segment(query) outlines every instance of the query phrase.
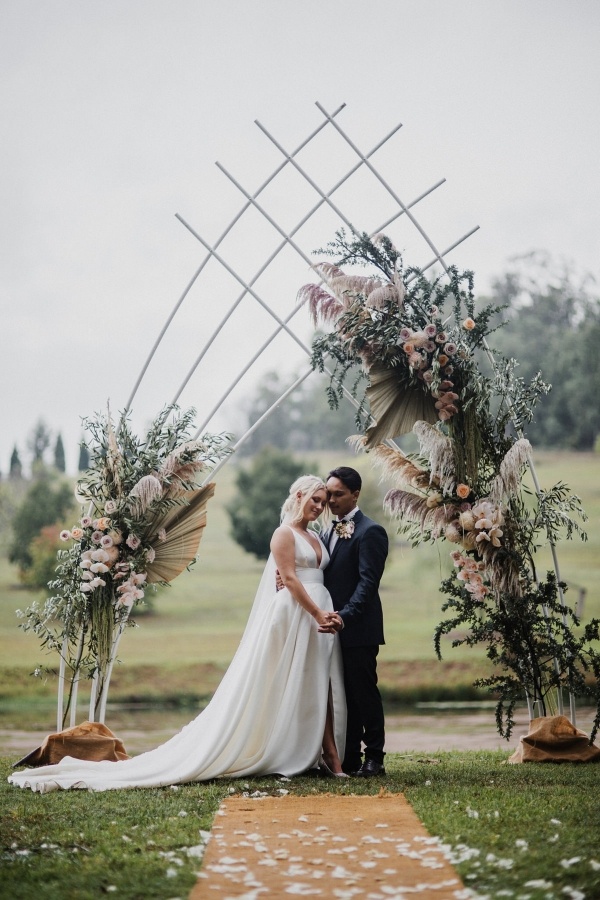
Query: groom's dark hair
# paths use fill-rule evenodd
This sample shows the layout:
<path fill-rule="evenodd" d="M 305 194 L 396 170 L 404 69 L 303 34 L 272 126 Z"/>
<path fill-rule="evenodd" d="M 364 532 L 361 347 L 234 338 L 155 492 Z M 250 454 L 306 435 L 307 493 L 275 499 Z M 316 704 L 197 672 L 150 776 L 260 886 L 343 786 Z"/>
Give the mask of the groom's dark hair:
<path fill-rule="evenodd" d="M 360 491 L 362 486 L 362 480 L 360 474 L 353 468 L 345 466 L 340 466 L 330 471 L 326 480 L 332 477 L 339 479 L 351 492 Z"/>

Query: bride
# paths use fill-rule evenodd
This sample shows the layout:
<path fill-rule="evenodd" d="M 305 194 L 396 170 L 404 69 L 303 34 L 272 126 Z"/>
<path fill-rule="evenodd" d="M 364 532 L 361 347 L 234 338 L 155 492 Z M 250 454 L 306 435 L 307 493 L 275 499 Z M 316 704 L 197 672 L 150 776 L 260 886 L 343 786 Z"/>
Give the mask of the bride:
<path fill-rule="evenodd" d="M 82 788 L 97 791 L 138 787 L 154 787 L 212 779 L 219 776 L 242 777 L 272 774 L 293 776 L 321 763 L 325 772 L 342 777 L 346 713 L 340 648 L 331 598 L 323 583 L 323 571 L 330 560 L 325 546 L 308 526 L 322 514 L 327 504 L 327 491 L 321 478 L 306 474 L 294 482 L 282 510 L 282 523 L 271 539 L 271 553 L 260 582 L 249 619 L 236 654 L 208 706 L 173 738 L 155 749 L 124 761 L 85 761 L 66 756 L 58 764 L 16 772 L 7 779 L 13 784 L 42 793 L 58 789 Z M 276 569 L 280 574 L 285 588 L 276 590 Z"/>

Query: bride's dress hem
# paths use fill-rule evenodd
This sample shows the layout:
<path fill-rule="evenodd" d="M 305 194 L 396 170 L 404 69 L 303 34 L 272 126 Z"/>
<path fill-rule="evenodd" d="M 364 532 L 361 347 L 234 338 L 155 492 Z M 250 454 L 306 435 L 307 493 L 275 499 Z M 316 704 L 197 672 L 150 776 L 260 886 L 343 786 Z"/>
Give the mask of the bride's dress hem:
<path fill-rule="evenodd" d="M 346 715 L 340 644 L 337 635 L 319 633 L 314 619 L 295 601 L 287 589 L 275 591 L 275 560 L 268 559 L 246 627 L 236 654 L 208 706 L 176 735 L 158 748 L 123 761 L 84 761 L 65 756 L 59 764 L 15 772 L 7 779 L 13 784 L 42 793 L 60 789 L 85 789 L 94 791 L 146 787 L 159 787 L 213 780 L 220 777 L 238 778 L 277 775 L 292 777 L 308 771 L 320 758 L 330 685 L 333 709 L 335 738 L 340 759 L 344 753 Z M 323 545 L 320 565 L 314 547 L 295 530 L 296 571 L 310 597 L 322 610 L 333 610 L 331 598 L 323 583 L 323 572 L 329 557 Z"/>

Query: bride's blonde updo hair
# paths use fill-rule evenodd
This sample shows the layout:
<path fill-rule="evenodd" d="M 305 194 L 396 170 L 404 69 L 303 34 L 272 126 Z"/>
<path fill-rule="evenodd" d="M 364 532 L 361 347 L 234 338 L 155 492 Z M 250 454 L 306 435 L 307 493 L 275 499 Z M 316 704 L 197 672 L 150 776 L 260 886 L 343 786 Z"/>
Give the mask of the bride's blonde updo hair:
<path fill-rule="evenodd" d="M 281 524 L 296 524 L 302 520 L 305 503 L 319 490 L 326 490 L 326 485 L 320 477 L 308 474 L 299 477 L 291 486 L 289 490 L 289 494 L 281 509 Z"/>

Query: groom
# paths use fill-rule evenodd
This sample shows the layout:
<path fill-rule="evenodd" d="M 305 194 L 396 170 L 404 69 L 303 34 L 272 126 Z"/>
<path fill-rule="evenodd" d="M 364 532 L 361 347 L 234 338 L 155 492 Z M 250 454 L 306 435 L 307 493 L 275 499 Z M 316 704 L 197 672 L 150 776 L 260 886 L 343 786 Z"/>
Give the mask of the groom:
<path fill-rule="evenodd" d="M 343 661 L 347 711 L 346 750 L 342 768 L 348 773 L 366 777 L 384 775 L 384 718 L 382 702 L 377 683 L 377 657 L 380 644 L 384 643 L 382 607 L 378 591 L 388 552 L 388 538 L 384 528 L 363 514 L 357 504 L 362 484 L 360 474 L 351 467 L 342 466 L 330 471 L 326 482 L 330 510 L 335 517 L 331 526 L 321 536 L 329 550 L 330 562 L 324 572 L 325 584 L 331 595 L 336 613 L 332 615 L 332 625 L 339 630 Z M 361 749 L 364 742 L 365 748 L 363 762 Z"/>

